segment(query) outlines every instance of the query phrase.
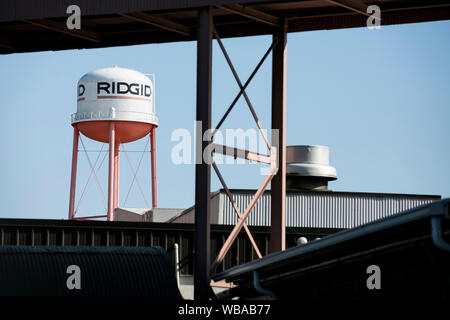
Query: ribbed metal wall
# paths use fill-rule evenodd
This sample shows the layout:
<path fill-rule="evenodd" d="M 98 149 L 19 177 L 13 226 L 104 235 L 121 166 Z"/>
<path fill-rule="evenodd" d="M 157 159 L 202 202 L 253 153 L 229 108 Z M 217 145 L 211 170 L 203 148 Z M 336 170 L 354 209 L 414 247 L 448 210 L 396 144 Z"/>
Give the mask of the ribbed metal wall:
<path fill-rule="evenodd" d="M 252 212 L 247 220 L 247 224 L 251 225 L 270 226 L 270 215 L 271 197 L 269 193 L 264 193 L 255 206 L 252 211 Z M 236 214 L 228 198 L 223 200 L 223 224 L 236 224 L 238 219 Z M 233 192 L 233 198 L 237 204 L 242 214 L 248 205 L 253 197 L 253 194 L 245 193 L 237 193 Z M 221 196 L 226 197 L 226 195 L 224 194 Z"/>
<path fill-rule="evenodd" d="M 160 247 L 147 248 L 143 247 L 112 247 L 36 246 L 6 246 L 0 248 L 0 296 L 66 296 L 71 295 L 94 296 L 154 296 L 180 299 L 181 297 L 177 287 L 174 269 L 169 260 L 167 253 Z M 79 268 L 81 285 L 79 290 L 69 290 L 66 283 L 68 277 L 67 268 L 73 264 Z"/>
<path fill-rule="evenodd" d="M 286 222 L 287 226 L 318 228 L 351 228 L 363 224 L 432 202 L 439 199 L 439 197 L 398 195 L 376 195 L 352 193 L 324 192 L 322 193 L 292 193 L 287 195 L 286 206 Z M 270 226 L 270 193 L 266 192 L 257 203 L 247 221 L 248 225 Z M 223 210 L 223 224 L 237 224 L 237 217 L 229 200 L 224 198 L 222 210 Z M 253 193 L 233 192 L 233 197 L 242 213 L 247 206 L 253 197 Z M 222 193 L 221 196 L 226 198 L 226 194 Z"/>

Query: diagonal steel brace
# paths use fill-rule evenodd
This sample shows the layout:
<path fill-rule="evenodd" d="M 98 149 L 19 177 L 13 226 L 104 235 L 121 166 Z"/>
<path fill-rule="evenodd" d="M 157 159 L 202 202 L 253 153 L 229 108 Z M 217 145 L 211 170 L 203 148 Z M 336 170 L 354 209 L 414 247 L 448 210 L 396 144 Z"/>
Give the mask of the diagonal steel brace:
<path fill-rule="evenodd" d="M 277 148 L 272 146 L 270 150 L 271 163 L 270 166 L 270 171 L 258 189 L 247 207 L 244 212 L 239 218 L 238 222 L 234 227 L 232 231 L 223 245 L 216 259 L 211 268 L 211 273 L 214 273 L 218 265 L 220 264 L 231 247 L 231 246 L 241 230 L 244 226 L 246 220 L 259 199 L 262 195 L 269 182 L 271 181 L 276 174 L 278 170 L 277 161 L 276 156 L 277 158 Z M 215 166 L 213 163 L 213 167 Z"/>
<path fill-rule="evenodd" d="M 271 155 L 266 155 L 221 145 L 213 144 L 211 152 L 242 158 L 248 160 L 269 164 L 270 166 L 270 171 L 256 192 L 246 209 L 242 214 L 233 198 L 231 193 L 214 161 L 212 159 L 212 165 L 238 217 L 238 221 L 222 247 L 216 259 L 211 268 L 211 273 L 214 273 L 217 267 L 223 260 L 240 231 L 244 228 L 259 258 L 263 257 L 262 256 L 245 222 L 255 205 L 262 195 L 269 182 L 271 181 L 278 171 L 277 158 L 277 148 L 271 145 L 263 128 L 255 112 L 251 102 L 245 90 L 262 64 L 276 44 L 276 41 L 273 42 L 244 85 L 243 86 L 223 44 L 215 29 L 214 34 L 223 53 L 231 70 L 240 89 L 241 90 L 225 113 L 218 125 L 211 135 L 211 139 L 217 131 L 231 111 L 234 106 L 241 95 L 243 95 L 255 121 L 265 141 Z"/>
<path fill-rule="evenodd" d="M 232 196 L 232 195 L 215 163 L 216 162 L 212 162 L 212 165 L 219 179 L 222 184 L 231 203 L 239 219 L 243 218 L 238 207 Z M 243 226 L 256 253 L 258 257 L 258 258 L 262 258 L 262 256 L 258 247 L 247 225 L 244 222 Z"/>
<path fill-rule="evenodd" d="M 214 34 L 223 53 L 239 87 L 245 99 L 254 119 L 266 143 L 269 150 L 270 150 L 271 146 L 271 145 L 265 133 L 259 120 L 249 99 L 237 73 L 225 48 L 216 30 L 214 28 Z"/>

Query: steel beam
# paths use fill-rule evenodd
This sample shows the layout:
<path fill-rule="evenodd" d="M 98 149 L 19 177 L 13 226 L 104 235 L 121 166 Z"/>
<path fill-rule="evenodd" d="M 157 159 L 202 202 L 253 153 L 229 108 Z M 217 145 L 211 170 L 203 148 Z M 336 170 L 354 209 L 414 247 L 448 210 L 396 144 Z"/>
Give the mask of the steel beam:
<path fill-rule="evenodd" d="M 240 217 L 237 223 L 234 227 L 218 254 L 213 264 L 211 269 L 215 272 L 218 265 L 222 262 L 242 228 L 257 202 L 260 198 L 268 184 L 273 179 L 274 175 L 277 170 L 271 165 L 271 170 L 269 174 L 265 178 L 263 182 L 257 190 L 247 207 L 243 213 Z"/>
<path fill-rule="evenodd" d="M 273 252 L 285 250 L 286 246 L 285 242 L 286 226 L 286 214 L 285 210 L 286 202 L 286 111 L 286 66 L 287 44 L 287 24 L 273 35 L 274 41 L 278 44 L 273 48 L 272 67 L 272 129 L 278 130 L 278 136 L 272 132 L 272 145 L 277 147 L 277 155 L 278 171 L 271 183 L 271 218 L 270 241 L 269 251 Z"/>
<path fill-rule="evenodd" d="M 74 126 L 73 146 L 72 159 L 71 180 L 70 189 L 69 212 L 68 219 L 72 221 L 75 217 L 74 207 L 75 203 L 76 180 L 77 172 L 78 149 L 79 135 L 79 131 L 76 126 L 75 128 Z"/>
<path fill-rule="evenodd" d="M 226 184 L 224 179 L 217 167 L 217 165 L 213 162 L 212 164 L 213 168 L 217 175 L 221 183 L 224 188 L 227 195 L 238 217 L 238 219 L 242 219 L 242 215 L 236 203 L 233 198 L 231 192 Z M 258 257 L 258 258 L 262 258 L 262 255 L 246 223 L 244 221 L 243 227 L 248 236 L 249 239 Z"/>
<path fill-rule="evenodd" d="M 75 218 L 74 220 L 80 221 L 84 221 L 92 219 L 95 219 L 109 217 L 106 215 L 100 215 L 96 216 L 88 216 Z"/>
<path fill-rule="evenodd" d="M 205 7 L 198 10 L 197 33 L 197 74 L 196 119 L 201 122 L 200 139 L 197 139 L 196 149 L 195 196 L 195 252 L 194 275 L 194 299 L 199 300 L 208 299 L 211 291 L 210 284 L 210 165 L 205 162 L 203 158 L 203 152 L 208 145 L 208 141 L 203 141 L 202 137 L 205 131 L 211 128 L 211 93 L 212 71 L 212 38 L 213 28 L 211 7 Z"/>
<path fill-rule="evenodd" d="M 115 145 L 114 154 L 114 193 L 113 198 L 114 208 L 117 208 L 119 205 L 119 187 L 120 183 L 119 179 L 120 175 L 120 144 L 118 140 Z"/>
<path fill-rule="evenodd" d="M 264 139 L 267 145 L 268 149 L 270 149 L 271 145 L 263 129 L 261 124 L 251 103 L 249 98 L 244 89 L 240 79 L 238 75 L 224 46 L 217 32 L 215 31 L 214 30 L 214 34 L 227 62 L 238 85 L 241 90 L 244 97 L 252 115 L 260 131 L 260 132 Z"/>
<path fill-rule="evenodd" d="M 109 163 L 108 186 L 108 197 L 107 220 L 112 222 L 114 218 L 113 214 L 114 212 L 114 205 L 115 183 L 115 178 L 114 180 L 115 174 L 115 142 L 116 144 L 115 137 L 115 122 L 110 120 L 109 141 Z"/>
<path fill-rule="evenodd" d="M 257 10 L 237 4 L 232 4 L 234 5 L 230 5 L 216 6 L 219 8 L 235 14 L 237 14 L 253 20 L 267 24 L 273 26 L 279 27 L 280 25 L 279 20 L 281 20 L 277 17 L 258 10 Z"/>
<path fill-rule="evenodd" d="M 270 155 L 261 154 L 237 148 L 211 143 L 212 152 L 237 158 L 246 159 L 246 160 L 270 164 L 272 163 L 272 159 Z"/>
<path fill-rule="evenodd" d="M 326 0 L 329 2 L 358 13 L 368 16 L 372 15 L 368 13 L 367 14 L 367 9 L 368 5 L 358 1 L 352 0 Z"/>
<path fill-rule="evenodd" d="M 150 136 L 151 164 L 151 175 L 152 197 L 152 206 L 153 208 L 157 208 L 157 191 L 156 160 L 156 139 L 155 135 L 156 129 L 154 126 L 151 130 Z"/>
<path fill-rule="evenodd" d="M 8 39 L 3 37 L 0 37 L 0 47 L 6 48 L 9 49 L 15 49 L 15 45 Z"/>
<path fill-rule="evenodd" d="M 47 19 L 41 19 L 39 20 L 24 20 L 27 22 L 34 25 L 39 26 L 43 28 L 66 34 L 71 36 L 76 37 L 93 42 L 101 43 L 100 36 L 96 33 L 84 29 L 76 30 L 69 30 L 65 24 L 51 20 Z"/>
<path fill-rule="evenodd" d="M 141 12 L 137 12 L 135 13 L 121 14 L 122 16 L 130 19 L 136 21 L 151 25 L 180 34 L 187 36 L 191 36 L 192 34 L 191 29 L 186 26 L 172 21 L 167 19 Z"/>
<path fill-rule="evenodd" d="M 275 45 L 275 43 L 272 43 L 271 45 L 265 53 L 245 83 L 241 88 L 239 92 L 217 125 L 212 135 L 214 136 L 215 134 L 219 129 L 229 114 L 237 102 L 240 97 L 243 93 L 264 62 L 267 57 L 270 53 Z"/>

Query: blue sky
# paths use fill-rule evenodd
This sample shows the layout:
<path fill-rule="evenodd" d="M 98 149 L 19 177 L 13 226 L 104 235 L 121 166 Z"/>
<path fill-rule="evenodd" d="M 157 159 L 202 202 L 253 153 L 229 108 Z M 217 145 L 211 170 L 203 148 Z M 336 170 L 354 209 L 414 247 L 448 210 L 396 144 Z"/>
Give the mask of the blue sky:
<path fill-rule="evenodd" d="M 297 33 L 288 35 L 287 108 L 287 144 L 326 144 L 331 150 L 331 164 L 336 167 L 339 179 L 329 184 L 334 191 L 357 191 L 395 193 L 434 194 L 450 197 L 450 80 L 449 50 L 450 21 L 381 27 L 380 31 L 365 28 Z M 2 98 L 0 124 L 1 147 L 0 168 L 0 217 L 66 219 L 68 210 L 72 141 L 70 114 L 76 112 L 76 83 L 83 74 L 99 68 L 117 65 L 156 75 L 156 106 L 161 125 L 157 130 L 158 198 L 160 207 L 190 207 L 194 201 L 194 165 L 174 165 L 169 157 L 176 142 L 171 141 L 171 133 L 178 128 L 186 128 L 193 133 L 195 114 L 196 47 L 194 42 L 172 43 L 101 49 L 17 54 L 0 56 L 0 91 Z M 225 39 L 224 43 L 243 83 L 270 44 L 271 37 L 261 36 L 237 39 Z M 213 102 L 213 124 L 216 124 L 239 90 L 218 47 L 215 42 L 214 47 Z M 270 56 L 248 89 L 248 94 L 264 127 L 270 127 L 271 61 Z M 221 169 L 230 188 L 256 188 L 262 180 L 256 165 L 222 165 Z M 126 157 L 121 155 L 121 207 L 128 192 L 127 207 L 144 207 L 145 203 L 136 184 L 129 192 L 132 177 Z M 79 207 L 78 216 L 104 214 L 105 204 L 96 184 L 91 182 Z M 243 99 L 224 124 L 223 128 L 256 128 Z M 150 160 L 148 152 L 143 159 L 138 176 L 142 188 L 150 203 Z M 77 193 L 79 198 L 90 172 L 85 155 L 80 152 Z M 97 175 L 106 193 L 107 165 L 106 160 Z M 143 150 L 146 141 L 142 140 L 126 145 L 127 150 Z M 87 148 L 100 151 L 101 145 L 84 138 Z M 140 153 L 129 153 L 129 159 L 134 165 L 139 161 Z M 213 172 L 212 191 L 220 187 Z M 96 158 L 96 153 L 89 153 L 93 162 Z"/>

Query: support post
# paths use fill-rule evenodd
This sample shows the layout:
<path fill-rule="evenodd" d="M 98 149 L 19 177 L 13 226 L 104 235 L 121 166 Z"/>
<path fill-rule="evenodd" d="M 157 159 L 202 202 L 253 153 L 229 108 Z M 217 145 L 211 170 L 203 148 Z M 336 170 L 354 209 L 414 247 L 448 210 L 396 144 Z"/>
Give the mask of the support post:
<path fill-rule="evenodd" d="M 115 167 L 115 156 L 114 158 L 115 150 L 115 122 L 111 120 L 110 124 L 109 141 L 109 164 L 108 187 L 108 204 L 107 221 L 113 221 L 114 217 L 113 218 L 114 204 L 114 194 L 115 190 L 114 187 L 115 183 L 114 179 Z"/>
<path fill-rule="evenodd" d="M 277 45 L 273 48 L 272 67 L 272 129 L 278 130 L 278 139 L 276 139 L 277 134 L 272 134 L 272 138 L 279 141 L 272 141 L 272 145 L 277 147 L 278 172 L 274 177 L 271 183 L 271 218 L 270 239 L 269 252 L 275 252 L 285 250 L 286 224 L 285 208 L 286 204 L 286 113 L 286 65 L 287 43 L 287 26 L 284 21 L 283 27 L 273 35 L 274 41 L 277 40 Z"/>
<path fill-rule="evenodd" d="M 117 141 L 115 145 L 114 152 L 114 204 L 113 209 L 118 207 L 119 205 L 119 185 L 120 165 L 120 143 Z"/>
<path fill-rule="evenodd" d="M 210 165 L 204 162 L 203 156 L 203 152 L 209 142 L 202 139 L 204 132 L 211 128 L 211 91 L 212 69 L 212 31 L 213 29 L 211 7 L 205 7 L 198 10 L 197 33 L 197 87 L 196 118 L 200 123 L 201 129 L 197 131 L 196 156 L 195 189 L 195 246 L 194 281 L 194 299 L 199 300 L 204 300 L 209 298 L 211 290 L 210 286 L 210 172 Z"/>
<path fill-rule="evenodd" d="M 75 216 L 74 207 L 75 201 L 76 181 L 77 169 L 78 149 L 79 135 L 79 131 L 76 126 L 75 128 L 74 126 L 73 145 L 72 161 L 71 178 L 70 192 L 69 209 L 69 213 L 68 218 L 69 220 L 73 220 Z"/>
<path fill-rule="evenodd" d="M 153 208 L 157 208 L 157 189 L 156 168 L 156 137 L 155 139 L 156 126 L 151 129 L 150 137 L 151 141 L 150 140 L 151 156 L 151 169 L 152 201 L 152 206 Z"/>

